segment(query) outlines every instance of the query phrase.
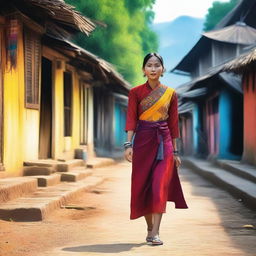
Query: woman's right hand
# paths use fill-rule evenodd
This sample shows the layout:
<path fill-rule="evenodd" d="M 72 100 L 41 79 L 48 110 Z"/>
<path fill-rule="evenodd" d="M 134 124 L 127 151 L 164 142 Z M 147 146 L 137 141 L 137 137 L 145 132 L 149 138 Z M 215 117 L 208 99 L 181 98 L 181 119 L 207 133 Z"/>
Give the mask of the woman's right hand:
<path fill-rule="evenodd" d="M 133 151 L 132 147 L 130 147 L 126 149 L 124 153 L 125 158 L 127 161 L 132 162 Z"/>

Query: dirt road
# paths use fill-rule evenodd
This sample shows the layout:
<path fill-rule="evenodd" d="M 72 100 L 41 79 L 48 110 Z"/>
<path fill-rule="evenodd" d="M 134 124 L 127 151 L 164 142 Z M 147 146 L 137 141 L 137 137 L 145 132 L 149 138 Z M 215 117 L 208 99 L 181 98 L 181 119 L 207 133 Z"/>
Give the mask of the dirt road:
<path fill-rule="evenodd" d="M 256 226 L 256 213 L 247 209 L 238 201 L 225 192 L 215 187 L 190 171 L 184 168 L 179 171 L 184 192 L 189 209 L 174 209 L 174 203 L 168 203 L 167 212 L 163 217 L 160 233 L 161 238 L 164 242 L 164 246 L 152 247 L 145 243 L 146 229 L 143 217 L 130 222 L 129 218 L 130 182 L 130 171 L 131 167 L 129 163 L 124 162 L 108 167 L 95 170 L 95 175 L 103 175 L 107 178 L 105 182 L 91 191 L 86 193 L 75 201 L 69 203 L 69 206 L 75 206 L 79 209 L 62 209 L 55 211 L 51 217 L 41 222 L 12 222 L 0 221 L 0 256 L 42 256 L 121 255 L 152 256 L 156 255 L 179 256 L 214 256 L 218 255 L 229 256 L 235 256 L 256 255 L 256 230 L 242 227 L 249 224 Z"/>

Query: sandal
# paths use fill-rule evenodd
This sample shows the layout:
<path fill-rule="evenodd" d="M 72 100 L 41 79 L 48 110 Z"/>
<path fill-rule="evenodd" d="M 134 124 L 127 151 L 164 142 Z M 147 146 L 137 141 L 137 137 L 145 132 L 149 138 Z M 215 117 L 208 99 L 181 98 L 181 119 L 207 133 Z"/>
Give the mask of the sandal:
<path fill-rule="evenodd" d="M 153 238 L 149 236 L 146 237 L 146 242 L 148 243 L 152 243 L 152 240 Z"/>
<path fill-rule="evenodd" d="M 151 243 L 152 241 L 152 236 L 147 235 L 146 240 L 147 243 Z M 152 231 L 152 228 L 151 230 L 149 229 L 146 231 L 150 232 L 148 231 Z"/>
<path fill-rule="evenodd" d="M 151 243 L 153 246 L 162 245 L 163 245 L 163 241 L 161 240 L 160 239 L 159 235 L 155 235 L 157 236 L 152 237 Z"/>

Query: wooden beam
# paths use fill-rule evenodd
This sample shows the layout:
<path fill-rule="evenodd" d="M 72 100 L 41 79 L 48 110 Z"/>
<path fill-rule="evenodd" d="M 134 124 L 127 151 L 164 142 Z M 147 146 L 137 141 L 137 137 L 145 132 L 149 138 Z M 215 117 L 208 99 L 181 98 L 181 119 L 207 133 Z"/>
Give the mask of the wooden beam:
<path fill-rule="evenodd" d="M 42 48 L 42 56 L 49 59 L 49 60 L 53 61 L 57 58 L 63 59 L 65 61 L 69 61 L 69 58 L 68 58 L 64 55 L 53 49 L 48 47 L 48 46 L 43 45 Z"/>

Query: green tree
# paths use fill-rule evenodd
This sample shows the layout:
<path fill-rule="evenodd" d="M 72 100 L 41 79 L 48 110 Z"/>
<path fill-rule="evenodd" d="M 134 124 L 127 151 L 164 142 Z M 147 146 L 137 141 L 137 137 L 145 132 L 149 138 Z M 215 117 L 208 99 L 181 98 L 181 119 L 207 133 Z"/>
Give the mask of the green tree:
<path fill-rule="evenodd" d="M 229 2 L 224 2 L 214 1 L 211 8 L 208 9 L 208 12 L 206 16 L 206 20 L 204 24 L 204 31 L 208 31 L 213 29 L 218 22 L 230 11 L 235 7 L 238 2 L 238 0 L 229 0 Z"/>
<path fill-rule="evenodd" d="M 142 62 L 144 55 L 152 51 L 156 51 L 158 47 L 157 35 L 150 29 L 150 24 L 152 23 L 154 15 L 151 8 L 156 0 L 86 0 L 66 0 L 66 2 L 74 6 L 87 17 L 103 22 L 107 26 L 105 27 L 98 26 L 95 31 L 91 34 L 89 38 L 82 34 L 78 35 L 75 40 L 77 44 L 106 60 L 114 64 L 119 72 L 131 83 L 134 85 L 144 81 L 141 70 Z"/>

